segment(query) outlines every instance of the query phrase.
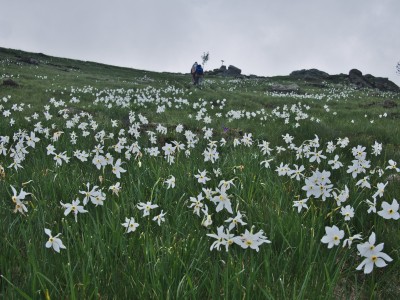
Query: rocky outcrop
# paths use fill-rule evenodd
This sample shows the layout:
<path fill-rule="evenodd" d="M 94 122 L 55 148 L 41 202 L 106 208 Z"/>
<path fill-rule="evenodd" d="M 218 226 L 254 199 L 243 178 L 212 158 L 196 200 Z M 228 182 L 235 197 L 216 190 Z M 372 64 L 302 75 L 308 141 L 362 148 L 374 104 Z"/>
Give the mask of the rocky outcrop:
<path fill-rule="evenodd" d="M 384 101 L 382 105 L 385 108 L 389 108 L 389 109 L 397 107 L 397 103 L 393 100 L 388 99 Z"/>
<path fill-rule="evenodd" d="M 365 75 L 362 74 L 362 72 L 356 69 L 351 69 L 348 77 L 350 82 L 354 85 L 359 88 L 375 88 L 380 90 L 383 91 L 400 92 L 400 88 L 394 83 L 387 78 L 379 77 L 375 77 L 369 74 Z"/>
<path fill-rule="evenodd" d="M 222 65 L 219 69 L 215 69 L 211 71 L 206 72 L 207 74 L 212 75 L 224 76 L 235 77 L 240 77 L 241 75 L 241 69 L 238 68 L 232 65 L 229 65 L 228 69 L 225 65 Z"/>
<path fill-rule="evenodd" d="M 273 84 L 269 87 L 269 91 L 279 93 L 297 93 L 301 90 L 300 89 L 298 85 L 293 83 L 291 84 L 287 84 L 287 85 L 276 83 L 277 84 Z"/>
<path fill-rule="evenodd" d="M 358 88 L 363 88 L 365 87 L 370 88 L 374 87 L 363 77 L 362 72 L 356 69 L 353 69 L 349 71 L 349 73 L 348 78 L 350 82 Z"/>
<path fill-rule="evenodd" d="M 3 85 L 6 86 L 14 87 L 18 87 L 19 85 L 18 83 L 11 79 L 4 79 L 3 81 Z"/>
<path fill-rule="evenodd" d="M 237 76 L 241 75 L 241 69 L 238 68 L 232 65 L 229 65 L 228 69 L 227 70 L 224 75 L 227 76 Z"/>
<path fill-rule="evenodd" d="M 375 77 L 369 74 L 363 76 L 362 72 L 357 69 L 350 70 L 348 75 L 344 74 L 334 75 L 329 75 L 328 73 L 321 71 L 317 69 L 311 69 L 307 70 L 303 69 L 304 70 L 293 71 L 290 75 L 292 78 L 320 84 L 324 82 L 341 83 L 348 82 L 358 88 L 366 88 L 377 89 L 383 91 L 400 92 L 400 88 L 394 83 L 387 78 Z"/>
<path fill-rule="evenodd" d="M 38 60 L 31 57 L 19 57 L 17 60 L 17 61 L 22 62 L 29 64 L 35 65 L 39 65 L 39 61 Z"/>
<path fill-rule="evenodd" d="M 303 70 L 293 71 L 294 72 L 290 73 L 290 76 L 295 78 L 298 79 L 302 79 L 308 81 L 319 81 L 328 79 L 330 75 L 328 73 L 321 71 L 317 69 L 301 69 Z"/>

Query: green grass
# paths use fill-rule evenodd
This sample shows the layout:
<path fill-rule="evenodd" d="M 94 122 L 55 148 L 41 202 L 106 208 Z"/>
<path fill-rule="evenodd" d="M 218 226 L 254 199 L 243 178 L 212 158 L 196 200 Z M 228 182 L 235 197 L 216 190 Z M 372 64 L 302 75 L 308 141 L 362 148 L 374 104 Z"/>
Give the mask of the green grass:
<path fill-rule="evenodd" d="M 385 169 L 390 159 L 400 162 L 399 108 L 386 109 L 379 105 L 367 105 L 392 99 L 399 103 L 400 95 L 366 90 L 355 90 L 343 83 L 330 84 L 329 88 L 319 89 L 296 80 L 301 89 L 311 95 L 323 95 L 322 99 L 267 94 L 268 85 L 274 82 L 292 83 L 289 76 L 235 80 L 209 76 L 200 89 L 190 85 L 190 75 L 149 72 L 53 57 L 0 48 L 0 76 L 14 79 L 20 87 L 0 86 L 0 136 L 10 136 L 6 155 L 0 155 L 0 166 L 5 167 L 5 176 L 0 179 L 0 253 L 0 296 L 5 299 L 149 299 L 215 299 L 291 299 L 370 298 L 399 299 L 400 241 L 398 220 L 386 220 L 376 214 L 368 214 L 366 200 L 371 200 L 378 183 L 386 181 L 393 174 L 382 198 L 378 198 L 377 211 L 381 210 L 381 203 L 399 199 L 398 176 L 395 171 Z M 190 197 L 196 197 L 204 187 L 216 189 L 221 179 L 233 181 L 235 185 L 228 190 L 234 211 L 243 212 L 246 225 L 231 230 L 237 236 L 246 230 L 263 230 L 271 243 L 260 245 L 259 252 L 233 244 L 228 251 L 209 251 L 214 240 L 206 235 L 215 232 L 232 215 L 225 210 L 217 213 L 211 201 L 205 200 L 214 223 L 207 228 L 201 225 L 203 217 L 198 217 L 190 207 Z M 342 206 L 351 205 L 355 210 L 355 217 L 346 222 L 333 198 L 308 200 L 309 208 L 298 213 L 292 201 L 305 198 L 304 180 L 298 181 L 288 176 L 278 176 L 276 169 L 281 162 L 293 168 L 293 164 L 304 165 L 306 178 L 316 170 L 330 170 L 333 187 L 341 190 L 348 186 L 350 197 Z M 384 268 L 375 268 L 369 275 L 355 269 L 364 259 L 357 255 L 356 245 L 367 240 L 372 231 L 376 233 L 378 243 L 385 243 L 384 250 L 393 260 Z M 109 165 L 100 171 L 92 164 L 93 154 L 84 163 L 72 156 L 77 149 L 90 153 L 101 141 L 93 136 L 103 130 L 106 134 L 103 151 L 124 162 L 122 167 L 128 171 L 116 178 Z M 103 206 L 86 205 L 87 213 L 78 214 L 76 223 L 72 215 L 64 216 L 60 202 L 69 203 L 78 198 L 82 201 L 87 182 L 92 187 L 96 185 L 107 195 Z M 11 149 L 17 146 L 13 136 L 22 131 L 31 132 L 38 121 L 49 132 L 35 133 L 40 139 L 33 148 L 27 147 L 28 153 L 20 169 L 7 168 L 13 161 Z M 325 159 L 320 164 L 310 162 L 306 157 L 296 159 L 296 149 L 290 149 L 281 136 L 290 133 L 297 148 L 318 136 Z M 336 246 L 331 249 L 321 242 L 326 227 L 334 225 L 345 231 L 345 238 L 360 232 L 364 240 L 354 242 L 351 248 Z M 184 149 L 175 155 L 175 163 L 169 164 L 164 157 L 161 147 L 174 141 L 187 145 L 185 130 L 195 133 L 198 140 L 187 158 Z M 364 145 L 372 168 L 354 178 L 346 171 L 354 158 L 350 149 L 359 145 Z M 137 141 L 143 155 L 129 159 L 114 149 L 119 137 L 126 137 L 128 146 Z M 215 163 L 204 161 L 203 151 L 207 149 L 209 141 L 204 139 L 204 127 L 213 129 L 212 141 L 217 141 L 219 156 Z M 32 193 L 26 197 L 27 215 L 14 213 L 11 186 Z M 66 248 L 57 253 L 45 247 L 48 238 L 43 229 L 49 228 L 55 236 L 58 232 Z M 65 151 L 70 160 L 58 167 L 45 148 L 51 143 L 58 153 Z M 327 154 L 327 143 L 349 137 L 350 145 Z M 158 205 L 149 217 L 143 217 L 136 204 L 149 201 Z M 140 124 L 140 136 L 136 138 L 128 133 L 135 122 L 139 123 L 139 113 L 147 118 L 150 124 Z M 127 233 L 122 225 L 126 217 L 134 217 L 139 226 L 135 232 Z M 203 169 L 211 179 L 203 187 L 193 176 Z M 241 140 L 246 133 L 252 133 L 253 144 L 234 146 L 234 139 Z M 372 189 L 359 189 L 355 183 L 369 174 Z M 337 153 L 344 167 L 333 171 L 328 163 Z M 273 150 L 271 155 L 263 155 L 257 145 L 267 140 Z M 18 62 L 18 56 L 32 57 L 40 61 L 38 66 Z M 167 212 L 161 227 L 151 219 L 162 211 Z M 164 182 L 172 174 L 176 179 L 176 188 L 167 189 Z M 120 181 L 122 188 L 118 196 L 112 194 L 108 187 Z M 376 142 L 382 143 L 383 152 L 374 157 L 371 146 Z M 155 146 L 162 152 L 156 157 L 150 157 L 144 150 Z M 52 118 L 47 121 L 44 116 L 45 105 L 49 105 Z M 83 130 L 77 127 L 83 122 L 87 123 L 88 136 L 82 136 Z M 382 177 L 369 171 L 379 167 L 386 171 Z M 166 135 L 155 131 L 159 123 L 167 128 Z M 269 170 L 259 164 L 265 159 L 272 159 Z M 64 131 L 58 141 L 50 140 L 56 131 Z M 59 111 L 64 108 L 73 109 L 65 119 Z M 53 98 L 66 104 L 58 107 L 48 101 Z M 77 134 L 76 145 L 69 140 L 72 130 Z M 72 129 L 67 122 L 75 116 L 78 120 Z M 155 143 L 150 143 L 148 131 L 155 132 Z M 185 129 L 180 133 L 174 129 L 181 123 Z M 218 168 L 223 172 L 218 178 L 213 171 Z M 157 108 L 163 105 L 166 111 L 157 114 Z M 79 98 L 80 103 L 69 103 L 73 97 Z M 23 108 L 21 112 L 12 109 L 14 104 Z M 110 120 L 118 120 L 118 126 L 113 128 Z M 136 117 L 132 123 L 128 120 L 133 111 Z M 202 107 L 202 120 L 195 120 Z M 225 146 L 220 145 L 221 137 L 227 141 Z M 3 116 L 5 110 L 10 110 L 11 116 Z M 285 151 L 276 151 L 277 146 L 285 147 Z M 126 106 L 118 106 L 119 100 L 126 102 Z M 207 114 L 212 123 L 203 122 Z M 91 120 L 96 122 L 97 128 L 91 128 Z M 32 117 L 35 112 L 40 115 L 36 121 Z M 233 112 L 242 114 L 235 119 Z"/>

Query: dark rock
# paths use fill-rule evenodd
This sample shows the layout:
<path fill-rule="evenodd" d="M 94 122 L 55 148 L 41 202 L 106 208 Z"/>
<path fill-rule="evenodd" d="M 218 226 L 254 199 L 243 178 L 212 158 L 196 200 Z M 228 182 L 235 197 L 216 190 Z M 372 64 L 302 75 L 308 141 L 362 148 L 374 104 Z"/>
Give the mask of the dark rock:
<path fill-rule="evenodd" d="M 375 77 L 369 74 L 363 76 L 361 71 L 360 71 L 356 69 L 352 69 L 349 73 L 349 81 L 357 87 L 360 88 L 375 88 L 381 91 L 383 91 L 400 92 L 400 88 L 394 83 L 386 78 L 379 77 Z"/>
<path fill-rule="evenodd" d="M 20 57 L 17 61 L 23 62 L 28 64 L 39 65 L 39 61 L 36 59 L 29 57 Z"/>
<path fill-rule="evenodd" d="M 241 75 L 241 69 L 238 68 L 232 65 L 229 65 L 229 66 L 225 73 L 225 76 L 237 76 Z"/>
<path fill-rule="evenodd" d="M 348 75 L 346 74 L 340 73 L 342 74 L 330 75 L 329 77 L 329 81 L 330 83 L 334 83 L 338 84 L 343 83 L 348 81 Z"/>
<path fill-rule="evenodd" d="M 328 73 L 321 71 L 317 69 L 301 69 L 303 70 L 294 71 L 291 73 L 290 74 L 291 77 L 294 77 L 298 79 L 302 79 L 308 81 L 319 81 L 323 80 L 328 79 L 330 75 Z"/>
<path fill-rule="evenodd" d="M 349 81 L 358 88 L 362 88 L 366 87 L 368 88 L 372 88 L 373 86 L 368 79 L 363 76 L 361 71 L 360 71 L 356 69 L 352 69 L 349 73 Z"/>
<path fill-rule="evenodd" d="M 226 72 L 227 69 L 225 65 L 223 65 L 219 68 L 215 69 L 211 71 L 206 71 L 205 73 L 209 75 L 220 75 Z"/>
<path fill-rule="evenodd" d="M 11 79 L 4 79 L 3 81 L 3 85 L 6 86 L 14 87 L 18 87 L 19 85 L 18 83 Z"/>
<path fill-rule="evenodd" d="M 397 103 L 395 101 L 391 100 L 387 99 L 389 100 L 385 100 L 383 103 L 383 107 L 386 108 L 393 108 L 397 107 Z"/>
<path fill-rule="evenodd" d="M 394 83 L 386 78 L 378 77 L 374 77 L 374 81 L 373 83 L 374 87 L 382 91 L 400 92 L 400 88 Z"/>
<path fill-rule="evenodd" d="M 361 71 L 357 69 L 351 69 L 349 72 L 349 76 L 352 77 L 356 78 L 361 77 L 363 77 L 363 75 Z"/>
<path fill-rule="evenodd" d="M 219 69 L 215 69 L 211 71 L 207 71 L 206 74 L 210 75 L 227 76 L 236 77 L 240 77 L 241 75 L 241 69 L 231 65 L 230 64 L 228 68 L 227 69 L 225 65 L 222 65 Z"/>
<path fill-rule="evenodd" d="M 269 89 L 271 92 L 284 93 L 298 93 L 300 89 L 298 85 L 293 83 L 293 84 L 284 85 L 282 84 L 275 84 L 271 85 Z"/>

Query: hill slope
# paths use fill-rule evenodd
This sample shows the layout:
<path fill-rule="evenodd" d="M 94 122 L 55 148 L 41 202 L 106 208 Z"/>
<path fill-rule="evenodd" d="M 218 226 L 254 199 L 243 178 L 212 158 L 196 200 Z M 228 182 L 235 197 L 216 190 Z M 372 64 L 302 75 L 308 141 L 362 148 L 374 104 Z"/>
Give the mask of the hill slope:
<path fill-rule="evenodd" d="M 346 76 L 313 80 L 292 75 L 267 78 L 235 78 L 207 75 L 201 86 L 192 86 L 190 75 L 148 72 L 1 48 L 0 53 L 1 82 L 0 90 L 0 227 L 3 237 L 0 246 L 0 295 L 4 298 L 96 298 L 264 298 L 399 298 L 400 240 L 398 232 L 400 192 L 398 188 L 400 155 L 399 94 L 353 85 Z"/>

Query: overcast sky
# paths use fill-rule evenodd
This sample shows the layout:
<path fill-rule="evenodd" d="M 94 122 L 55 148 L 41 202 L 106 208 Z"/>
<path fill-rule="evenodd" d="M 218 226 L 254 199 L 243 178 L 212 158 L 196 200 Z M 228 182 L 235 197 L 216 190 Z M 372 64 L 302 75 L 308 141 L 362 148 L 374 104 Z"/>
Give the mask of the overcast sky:
<path fill-rule="evenodd" d="M 387 77 L 400 86 L 400 76 L 395 73 L 395 65 L 400 59 L 400 0 L 217 0 L 34 0 L 6 0 L 1 5 L 0 28 L 0 46 L 57 56 L 92 61 L 153 71 L 188 72 L 194 60 L 200 62 L 203 52 L 209 52 L 210 58 L 204 69 L 213 69 L 221 66 L 221 59 L 228 65 L 233 65 L 241 69 L 243 74 L 253 74 L 266 76 L 286 75 L 295 70 L 316 68 L 331 74 L 346 73 L 353 68 L 357 68 L 365 74 L 369 73 L 375 76 Z"/>

